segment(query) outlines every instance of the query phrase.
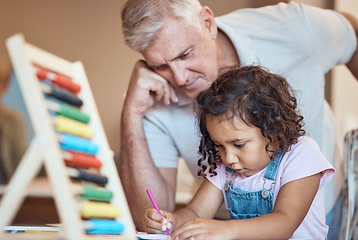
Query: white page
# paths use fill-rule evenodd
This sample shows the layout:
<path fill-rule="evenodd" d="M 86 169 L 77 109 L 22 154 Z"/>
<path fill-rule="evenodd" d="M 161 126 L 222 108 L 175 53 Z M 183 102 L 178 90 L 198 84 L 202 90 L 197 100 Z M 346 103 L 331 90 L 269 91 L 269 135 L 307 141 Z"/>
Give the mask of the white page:
<path fill-rule="evenodd" d="M 143 232 L 139 232 L 135 235 L 140 239 L 144 239 L 161 240 L 169 238 L 167 234 L 150 234 Z"/>

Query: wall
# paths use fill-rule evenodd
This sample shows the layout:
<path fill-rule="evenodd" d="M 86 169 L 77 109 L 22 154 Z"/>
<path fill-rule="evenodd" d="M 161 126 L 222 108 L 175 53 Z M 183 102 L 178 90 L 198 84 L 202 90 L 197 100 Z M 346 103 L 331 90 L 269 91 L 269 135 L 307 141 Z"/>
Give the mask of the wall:
<path fill-rule="evenodd" d="M 333 72 L 332 91 L 332 106 L 336 117 L 337 125 L 338 135 L 342 143 L 344 138 L 345 133 L 350 130 L 358 127 L 358 109 L 356 104 L 358 103 L 358 87 L 357 80 L 353 76 L 346 68 L 345 66 L 340 66 L 335 68 Z M 335 7 L 337 10 L 344 11 L 351 13 L 358 17 L 358 0 L 336 0 L 336 5 Z"/>

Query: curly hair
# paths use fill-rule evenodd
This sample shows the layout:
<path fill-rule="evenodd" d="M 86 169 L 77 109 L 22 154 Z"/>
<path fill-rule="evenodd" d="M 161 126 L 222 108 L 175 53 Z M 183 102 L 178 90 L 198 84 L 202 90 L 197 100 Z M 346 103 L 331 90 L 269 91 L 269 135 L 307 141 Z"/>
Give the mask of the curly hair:
<path fill-rule="evenodd" d="M 199 152 L 202 157 L 198 160 L 198 164 L 201 168 L 198 173 L 201 178 L 206 176 L 205 171 L 207 167 L 204 163 L 207 159 L 207 165 L 210 166 L 209 173 L 212 175 L 217 175 L 215 171 L 217 164 L 221 162 L 217 147 L 211 140 L 209 133 L 206 126 L 206 118 L 209 114 L 220 118 L 220 120 L 232 120 L 238 117 L 247 125 L 259 128 L 264 138 L 268 140 L 265 151 L 275 153 L 267 148 L 272 144 L 278 147 L 284 152 L 289 150 L 291 145 L 297 143 L 299 137 L 305 135 L 303 116 L 300 115 L 297 106 L 297 101 L 294 95 L 294 91 L 284 77 L 271 73 L 263 67 L 257 66 L 246 66 L 230 69 L 218 77 L 211 87 L 197 96 L 195 105 L 200 129 L 202 135 L 199 148 Z M 271 153 L 271 159 L 275 156 Z"/>

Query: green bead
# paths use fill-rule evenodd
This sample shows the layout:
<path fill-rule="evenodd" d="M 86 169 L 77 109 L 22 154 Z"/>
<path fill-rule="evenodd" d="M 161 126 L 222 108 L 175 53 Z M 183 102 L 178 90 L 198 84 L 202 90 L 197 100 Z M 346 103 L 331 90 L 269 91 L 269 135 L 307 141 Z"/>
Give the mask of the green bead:
<path fill-rule="evenodd" d="M 109 201 L 112 199 L 113 195 L 114 194 L 110 191 L 104 188 L 95 187 L 89 186 L 83 186 L 83 191 L 81 195 L 79 195 L 83 198 L 94 200 L 103 201 Z"/>
<path fill-rule="evenodd" d="M 90 119 L 89 115 L 85 114 L 78 109 L 69 105 L 61 103 L 60 105 L 60 109 L 57 113 L 61 115 L 84 123 L 88 123 L 90 120 Z"/>

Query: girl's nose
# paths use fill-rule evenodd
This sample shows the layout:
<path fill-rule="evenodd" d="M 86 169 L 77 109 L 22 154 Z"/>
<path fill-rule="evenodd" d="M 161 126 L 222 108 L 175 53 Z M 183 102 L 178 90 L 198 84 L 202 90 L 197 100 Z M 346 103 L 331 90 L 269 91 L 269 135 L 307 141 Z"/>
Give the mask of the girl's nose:
<path fill-rule="evenodd" d="M 243 167 L 239 161 L 235 163 L 232 163 L 229 167 L 233 169 L 238 170 L 243 169 Z"/>
<path fill-rule="evenodd" d="M 226 154 L 226 163 L 229 165 L 231 165 L 239 163 L 239 159 L 236 155 L 229 152 L 227 153 Z"/>
<path fill-rule="evenodd" d="M 229 152 L 225 152 L 225 164 L 232 169 L 237 170 L 243 169 L 243 167 L 238 156 L 236 154 Z"/>

